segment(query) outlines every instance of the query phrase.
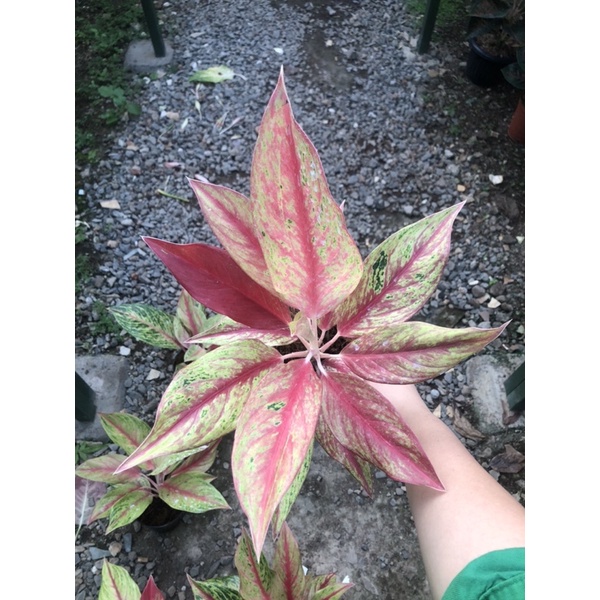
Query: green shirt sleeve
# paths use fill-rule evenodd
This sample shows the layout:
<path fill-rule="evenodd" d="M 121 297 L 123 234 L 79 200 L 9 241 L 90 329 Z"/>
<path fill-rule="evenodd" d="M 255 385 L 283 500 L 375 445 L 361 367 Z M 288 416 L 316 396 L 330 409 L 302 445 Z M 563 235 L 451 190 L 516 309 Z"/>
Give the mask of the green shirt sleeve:
<path fill-rule="evenodd" d="M 511 548 L 489 552 L 473 560 L 453 579 L 443 596 L 441 600 L 525 600 L 525 548 Z"/>

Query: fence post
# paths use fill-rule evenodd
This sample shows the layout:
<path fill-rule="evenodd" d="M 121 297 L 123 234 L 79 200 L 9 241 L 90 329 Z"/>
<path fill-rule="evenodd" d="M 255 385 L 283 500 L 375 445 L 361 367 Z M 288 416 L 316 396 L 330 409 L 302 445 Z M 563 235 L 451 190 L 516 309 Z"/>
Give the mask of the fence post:
<path fill-rule="evenodd" d="M 141 2 L 153 47 L 155 55 L 158 59 L 166 56 L 166 52 L 165 46 L 159 26 L 154 5 L 154 0 L 141 0 Z"/>

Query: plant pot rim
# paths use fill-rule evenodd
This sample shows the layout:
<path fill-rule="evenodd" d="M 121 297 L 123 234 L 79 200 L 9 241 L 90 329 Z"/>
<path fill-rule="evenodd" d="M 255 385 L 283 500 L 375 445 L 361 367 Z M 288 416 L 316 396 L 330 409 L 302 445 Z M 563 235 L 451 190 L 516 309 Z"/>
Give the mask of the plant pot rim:
<path fill-rule="evenodd" d="M 474 38 L 469 37 L 468 42 L 471 49 L 474 52 L 482 58 L 493 63 L 503 66 L 506 66 L 516 61 L 516 57 L 503 57 L 491 54 L 482 48 L 477 42 Z"/>

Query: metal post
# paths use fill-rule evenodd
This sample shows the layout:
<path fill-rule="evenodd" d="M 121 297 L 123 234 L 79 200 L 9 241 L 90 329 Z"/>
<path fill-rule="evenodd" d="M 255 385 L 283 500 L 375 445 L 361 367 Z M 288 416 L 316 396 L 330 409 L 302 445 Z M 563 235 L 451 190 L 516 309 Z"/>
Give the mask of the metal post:
<path fill-rule="evenodd" d="M 90 422 L 94 420 L 96 413 L 96 406 L 94 402 L 95 394 L 91 387 L 75 372 L 75 417 L 77 421 L 84 422 Z"/>
<path fill-rule="evenodd" d="M 417 48 L 419 54 L 423 54 L 427 52 L 432 35 L 433 30 L 437 16 L 440 2 L 440 0 L 428 0 L 422 29 L 418 43 Z"/>
<path fill-rule="evenodd" d="M 162 37 L 157 18 L 153 0 L 141 0 L 141 2 L 148 28 L 154 51 L 156 57 L 159 58 L 165 57 L 166 53 L 165 45 Z"/>

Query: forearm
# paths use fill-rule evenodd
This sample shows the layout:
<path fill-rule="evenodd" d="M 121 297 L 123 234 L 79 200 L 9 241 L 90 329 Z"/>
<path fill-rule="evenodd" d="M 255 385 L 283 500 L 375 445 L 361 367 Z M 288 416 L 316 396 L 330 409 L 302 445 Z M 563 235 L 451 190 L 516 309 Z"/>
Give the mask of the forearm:
<path fill-rule="evenodd" d="M 371 384 L 391 402 L 417 437 L 432 464 L 446 491 L 440 492 L 421 486 L 407 485 L 409 501 L 415 522 L 424 561 L 434 598 L 440 598 L 452 579 L 468 562 L 485 553 L 493 550 L 524 545 L 524 508 L 481 467 L 450 429 L 430 412 L 414 386 L 398 386 Z"/>

